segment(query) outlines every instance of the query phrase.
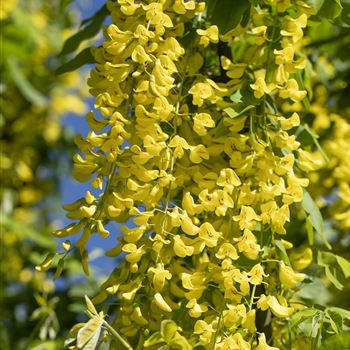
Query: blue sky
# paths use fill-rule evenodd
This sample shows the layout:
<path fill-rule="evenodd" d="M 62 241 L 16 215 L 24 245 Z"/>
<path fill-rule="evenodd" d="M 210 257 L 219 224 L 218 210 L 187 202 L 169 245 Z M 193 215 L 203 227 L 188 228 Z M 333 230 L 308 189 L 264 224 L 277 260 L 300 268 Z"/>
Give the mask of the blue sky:
<path fill-rule="evenodd" d="M 103 256 L 103 252 L 108 249 L 109 249 L 117 243 L 116 236 L 118 233 L 118 229 L 115 224 L 113 231 L 109 237 L 103 240 L 98 234 L 93 235 L 88 244 L 88 249 L 92 258 L 91 264 L 95 270 L 99 275 L 104 274 L 108 274 L 115 266 L 115 260 L 107 257 Z M 63 175 L 60 180 L 60 185 L 61 199 L 64 204 L 70 203 L 84 196 L 86 191 L 91 190 L 91 186 L 89 182 L 85 183 L 81 183 L 74 180 L 70 173 Z M 89 131 L 89 128 L 84 116 L 80 116 L 69 114 L 62 121 L 64 127 L 69 129 L 74 135 L 79 134 L 86 136 Z M 97 1 L 89 0 L 74 0 L 71 6 L 80 13 L 80 21 L 93 15 L 105 2 L 104 0 Z M 63 220 L 63 225 L 68 225 L 72 221 L 63 217 L 64 213 L 63 209 L 58 213 L 59 218 Z M 93 109 L 94 100 L 91 97 L 86 100 L 89 109 Z M 86 66 L 82 69 L 88 70 L 90 68 Z M 73 241 L 75 237 L 68 237 Z M 93 256 L 99 256 L 96 258 Z"/>

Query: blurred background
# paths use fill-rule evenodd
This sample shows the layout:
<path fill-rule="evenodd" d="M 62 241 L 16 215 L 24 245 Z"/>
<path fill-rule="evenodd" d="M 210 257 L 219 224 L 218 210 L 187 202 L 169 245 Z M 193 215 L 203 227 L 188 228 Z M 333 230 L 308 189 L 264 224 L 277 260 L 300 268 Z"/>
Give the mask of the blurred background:
<path fill-rule="evenodd" d="M 92 276 L 89 280 L 84 276 L 79 259 L 71 253 L 65 258 L 65 267 L 62 276 L 53 282 L 54 268 L 46 272 L 35 271 L 35 265 L 40 264 L 48 252 L 64 252 L 60 241 L 51 237 L 51 232 L 70 223 L 69 219 L 65 218 L 61 203 L 69 203 L 84 195 L 88 184 L 77 183 L 71 176 L 72 157 L 75 152 L 74 137 L 78 132 L 85 137 L 89 129 L 84 117 L 87 111 L 93 107 L 93 101 L 89 96 L 86 82 L 90 65 L 85 65 L 76 71 L 55 75 L 55 71 L 77 54 L 72 52 L 62 54 L 63 43 L 78 31 L 82 20 L 93 16 L 105 2 L 89 0 L 31 0 L 25 1 L 7 0 L 0 2 L 1 40 L 1 82 L 0 87 L 1 99 L 0 130 L 1 134 L 0 151 L 1 186 L 0 190 L 1 214 L 0 257 L 1 261 L 0 312 L 0 349 L 62 349 L 67 332 L 75 323 L 84 317 L 83 295 L 94 295 L 99 285 L 113 268 L 113 261 L 103 257 L 103 247 L 110 246 L 111 242 L 97 237 L 90 241 L 89 248 L 91 258 Z M 92 31 L 76 49 L 77 53 L 88 46 L 97 45 L 101 38 L 95 34 L 101 28 L 102 23 Z M 100 22 L 108 21 L 105 15 Z"/>

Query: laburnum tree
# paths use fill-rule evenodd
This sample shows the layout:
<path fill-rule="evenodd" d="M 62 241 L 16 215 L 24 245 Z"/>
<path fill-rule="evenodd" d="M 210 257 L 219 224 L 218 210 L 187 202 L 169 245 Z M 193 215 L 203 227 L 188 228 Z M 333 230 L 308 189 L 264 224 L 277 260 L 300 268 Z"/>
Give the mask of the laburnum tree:
<path fill-rule="evenodd" d="M 92 235 L 115 237 L 115 246 L 105 253 L 116 260 L 115 269 L 101 286 L 99 294 L 86 299 L 90 319 L 73 327 L 66 345 L 71 349 L 94 349 L 100 346 L 111 349 L 230 349 L 234 350 L 325 349 L 348 346 L 350 313 L 346 296 L 349 289 L 350 264 L 347 260 L 350 222 L 350 158 L 349 87 L 349 1 L 249 0 L 236 1 L 230 0 L 187 1 L 181 0 L 109 0 L 95 16 L 85 21 L 80 33 L 71 39 L 70 43 L 83 39 L 91 28 L 96 29 L 108 14 L 112 23 L 103 28 L 104 40 L 99 47 L 83 51 L 60 70 L 67 71 L 93 57 L 95 63 L 87 83 L 95 100 L 95 110 L 88 113 L 86 118 L 91 130 L 86 137 L 77 137 L 78 152 L 74 157 L 74 179 L 92 184 L 84 197 L 65 207 L 73 224 L 54 233 L 59 237 L 78 236 L 71 250 L 80 250 L 84 272 L 89 273 L 87 243 Z"/>

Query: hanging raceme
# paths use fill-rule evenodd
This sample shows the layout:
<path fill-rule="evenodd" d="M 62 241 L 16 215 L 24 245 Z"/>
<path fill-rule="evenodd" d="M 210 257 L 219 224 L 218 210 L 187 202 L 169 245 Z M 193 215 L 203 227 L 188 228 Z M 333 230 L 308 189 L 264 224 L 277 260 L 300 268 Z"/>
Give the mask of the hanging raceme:
<path fill-rule="evenodd" d="M 302 147 L 294 132 L 300 126 L 304 113 L 302 108 L 294 109 L 307 99 L 307 92 L 296 78 L 305 71 L 307 61 L 303 46 L 303 38 L 308 19 L 314 12 L 312 7 L 300 1 L 251 1 L 240 24 L 228 31 L 222 30 L 211 11 L 216 11 L 216 2 L 173 0 L 144 1 L 109 0 L 107 4 L 113 22 L 104 29 L 104 41 L 101 47 L 93 49 L 97 67 L 92 69 L 88 82 L 101 118 L 89 111 L 87 118 L 91 131 L 86 138 L 76 138 L 80 153 L 74 157 L 74 177 L 80 181 L 90 181 L 98 196 L 87 192 L 85 197 L 66 207 L 69 217 L 77 222 L 55 233 L 60 237 L 80 233 L 76 246 L 80 249 L 86 271 L 87 252 L 86 245 L 91 235 L 97 232 L 103 237 L 114 236 L 117 244 L 106 255 L 122 257 L 123 261 L 102 286 L 100 294 L 93 299 L 96 304 L 113 299 L 110 311 L 116 316 L 109 326 L 134 348 L 229 349 L 294 349 L 293 341 L 303 337 L 291 330 L 289 334 L 273 335 L 288 324 L 293 314 L 305 308 L 294 296 L 307 277 L 298 271 L 306 269 L 312 261 L 312 249 L 295 249 L 289 240 L 288 229 L 295 216 L 306 217 L 301 205 L 304 192 L 309 183 L 308 172 L 316 171 L 324 163 Z M 122 223 L 121 235 L 106 226 L 111 222 Z M 342 193 L 348 190 L 343 183 Z"/>

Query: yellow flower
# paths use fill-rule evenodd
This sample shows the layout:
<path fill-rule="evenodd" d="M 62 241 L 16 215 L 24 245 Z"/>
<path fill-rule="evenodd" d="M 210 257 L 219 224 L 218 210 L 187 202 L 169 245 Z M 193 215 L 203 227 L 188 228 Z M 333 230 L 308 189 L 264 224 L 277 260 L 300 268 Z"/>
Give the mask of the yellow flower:
<path fill-rule="evenodd" d="M 214 192 L 218 195 L 217 196 L 219 204 L 216 208 L 215 210 L 215 214 L 218 216 L 225 216 L 228 209 L 229 208 L 233 208 L 234 204 L 232 197 L 226 192 L 222 190 L 218 190 Z"/>
<path fill-rule="evenodd" d="M 210 42 L 217 43 L 218 43 L 219 39 L 219 31 L 217 26 L 215 25 L 213 25 L 208 28 L 209 29 L 204 30 L 200 29 L 197 29 L 197 34 L 201 36 L 200 40 L 200 44 L 206 47 L 208 46 Z"/>
<path fill-rule="evenodd" d="M 258 285 L 262 283 L 264 275 L 265 277 L 267 276 L 264 272 L 264 270 L 261 264 L 256 264 L 247 274 L 249 277 L 250 275 L 249 282 L 254 285 Z"/>
<path fill-rule="evenodd" d="M 214 332 L 211 324 L 209 324 L 203 320 L 199 320 L 195 323 L 194 330 L 194 334 L 199 334 L 199 339 L 202 344 L 208 344 L 210 343 L 213 332 Z"/>
<path fill-rule="evenodd" d="M 222 260 L 227 258 L 233 260 L 237 260 L 239 257 L 235 248 L 233 245 L 227 242 L 226 242 L 222 244 L 219 249 L 215 255 L 217 258 Z"/>
<path fill-rule="evenodd" d="M 299 90 L 298 82 L 294 79 L 289 79 L 285 84 L 285 86 L 280 90 L 279 94 L 281 98 L 285 99 L 289 98 L 295 102 L 303 100 L 306 97 L 307 93 L 305 90 Z"/>
<path fill-rule="evenodd" d="M 258 340 L 258 347 L 257 345 L 256 350 L 279 350 L 279 348 L 270 346 L 267 344 L 265 335 L 264 333 L 260 333 Z"/>
<path fill-rule="evenodd" d="M 256 226 L 256 222 L 261 220 L 261 218 L 257 215 L 252 207 L 243 205 L 241 208 L 240 214 L 236 216 L 233 216 L 233 220 L 238 221 L 239 221 L 239 225 L 242 230 L 245 229 L 254 230 Z"/>
<path fill-rule="evenodd" d="M 174 238 L 174 242 L 173 249 L 175 253 L 177 256 L 182 257 L 190 256 L 192 255 L 194 251 L 194 247 L 192 246 L 186 246 L 184 242 L 180 236 L 178 235 L 177 234 Z"/>
<path fill-rule="evenodd" d="M 195 204 L 194 200 L 190 192 L 186 192 L 183 197 L 182 202 L 182 206 L 185 211 L 190 215 L 194 215 L 198 214 L 204 210 L 200 204 Z"/>
<path fill-rule="evenodd" d="M 241 305 L 233 306 L 229 306 L 229 310 L 224 310 L 222 314 L 225 327 L 229 328 L 233 326 L 237 326 L 236 327 L 240 324 L 242 320 L 246 318 L 246 309 L 244 305 L 240 304 Z"/>
<path fill-rule="evenodd" d="M 175 0 L 173 7 L 173 10 L 178 14 L 182 14 L 182 15 L 186 13 L 186 11 L 190 11 L 195 9 L 196 4 L 195 1 L 191 0 L 187 2 L 186 2 L 183 0 Z"/>
<path fill-rule="evenodd" d="M 146 28 L 146 27 L 140 24 L 138 24 L 133 34 L 133 36 L 137 39 L 138 39 L 140 45 L 145 46 L 148 42 L 149 40 L 154 38 L 155 37 L 155 33 L 147 29 Z"/>
<path fill-rule="evenodd" d="M 301 250 L 293 250 L 290 255 L 290 260 L 292 265 L 294 269 L 298 270 L 302 270 L 306 268 L 312 263 L 313 257 L 312 249 L 308 247 L 304 249 L 300 251 Z"/>
<path fill-rule="evenodd" d="M 205 159 L 208 160 L 209 158 L 209 154 L 205 146 L 201 144 L 198 145 L 190 148 L 190 159 L 193 163 L 197 164 L 202 162 L 204 158 Z"/>
<path fill-rule="evenodd" d="M 131 243 L 127 243 L 122 247 L 122 251 L 128 253 L 125 258 L 129 263 L 133 264 L 139 262 L 142 256 L 145 252 L 142 246 L 138 248 L 135 244 Z"/>
<path fill-rule="evenodd" d="M 289 266 L 285 266 L 283 262 L 280 263 L 279 274 L 279 278 L 281 282 L 285 287 L 290 288 L 295 288 L 298 284 L 304 280 L 305 276 L 303 273 L 298 273 L 294 272 L 292 268 Z"/>
<path fill-rule="evenodd" d="M 276 317 L 280 318 L 284 318 L 288 317 L 292 315 L 294 311 L 294 308 L 281 305 L 277 298 L 274 296 L 266 296 L 262 294 L 257 303 L 257 307 L 264 311 L 270 308 L 272 312 Z M 280 297 L 284 302 L 285 304 L 285 302 L 284 298 Z"/>
<path fill-rule="evenodd" d="M 295 43 L 300 40 L 303 36 L 303 32 L 301 28 L 305 28 L 307 23 L 307 16 L 304 12 L 300 17 L 296 18 L 287 17 L 287 22 L 282 31 L 280 32 L 282 36 L 286 37 L 291 39 L 293 43 Z"/>
<path fill-rule="evenodd" d="M 121 12 L 128 16 L 132 16 L 135 12 L 140 6 L 139 4 L 135 4 L 134 1 L 135 0 L 119 0 L 118 2 L 121 6 L 120 8 Z"/>
<path fill-rule="evenodd" d="M 266 34 L 267 28 L 266 26 L 260 26 L 252 29 L 252 33 L 256 36 L 256 43 L 257 45 L 261 45 L 265 42 L 266 38 Z"/>
<path fill-rule="evenodd" d="M 298 150 L 298 161 L 299 161 L 298 165 L 301 170 L 308 171 L 312 171 L 317 170 L 321 168 L 323 164 L 322 160 L 320 158 L 322 157 L 315 157 L 315 154 L 312 154 L 309 152 L 301 150 Z"/>
<path fill-rule="evenodd" d="M 246 341 L 245 341 L 240 333 L 236 333 L 234 334 L 229 336 L 225 338 L 224 338 L 223 342 L 219 345 L 218 349 L 223 350 L 227 349 L 234 350 L 250 350 L 251 348 L 250 344 Z"/>
<path fill-rule="evenodd" d="M 220 96 L 223 96 L 228 91 L 226 87 L 221 87 L 212 80 L 210 79 L 206 79 L 205 82 L 199 82 L 194 84 L 188 92 L 193 95 L 193 104 L 199 106 L 199 107 L 203 105 L 205 99 L 210 101 L 208 102 L 215 103 L 219 100 Z"/>
<path fill-rule="evenodd" d="M 210 192 L 206 189 L 199 193 L 199 198 L 204 209 L 208 211 L 215 211 L 215 210 L 219 204 L 218 196 L 216 192 L 210 193 L 208 193 Z"/>
<path fill-rule="evenodd" d="M 160 35 L 164 34 L 164 27 L 170 28 L 173 27 L 173 24 L 170 17 L 166 14 L 163 11 L 163 5 L 160 3 L 153 2 L 147 5 L 142 5 L 144 10 L 146 11 L 146 19 L 150 21 L 151 24 L 156 26 L 156 33 Z"/>
<path fill-rule="evenodd" d="M 246 257 L 252 260 L 256 260 L 258 256 L 260 251 L 260 245 L 256 243 L 257 241 L 255 236 L 249 229 L 245 229 L 244 232 L 243 236 L 241 238 L 237 238 L 234 240 L 238 241 L 237 245 L 238 251 L 243 252 Z"/>
<path fill-rule="evenodd" d="M 204 83 L 200 82 L 192 86 L 190 90 L 189 89 L 189 93 L 193 95 L 193 104 L 198 106 L 202 106 L 204 101 L 213 95 L 213 89 L 208 83 Z"/>
<path fill-rule="evenodd" d="M 193 129 L 198 135 L 203 136 L 207 134 L 207 132 L 206 128 L 213 128 L 215 127 L 215 123 L 211 116 L 207 113 L 198 113 L 200 114 L 195 114 L 194 118 L 193 116 L 194 124 Z"/>
<path fill-rule="evenodd" d="M 289 45 L 287 46 L 281 50 L 279 50 L 275 49 L 274 52 L 275 56 L 275 60 L 276 64 L 281 65 L 285 64 L 290 63 L 293 61 L 294 54 L 294 50 L 293 46 Z"/>
<path fill-rule="evenodd" d="M 300 120 L 299 115 L 295 112 L 294 112 L 291 117 L 287 118 L 282 117 L 278 117 L 282 130 L 289 130 L 292 128 L 300 125 Z"/>
<path fill-rule="evenodd" d="M 142 45 L 137 45 L 132 54 L 131 57 L 133 61 L 143 65 L 151 61 L 151 59 L 150 57 L 146 52 Z"/>
<path fill-rule="evenodd" d="M 256 314 L 256 310 L 254 309 L 251 310 L 247 312 L 249 313 L 246 314 L 246 318 L 243 320 L 242 325 L 244 328 L 248 329 L 249 332 L 253 334 L 256 330 L 255 321 Z"/>
<path fill-rule="evenodd" d="M 177 40 L 173 37 L 168 37 L 170 38 L 166 38 L 164 42 L 159 46 L 159 51 L 163 52 L 161 57 L 160 55 L 160 60 L 164 60 L 168 58 L 170 59 L 171 64 L 173 65 L 172 61 L 176 61 L 180 58 L 179 57 L 185 54 L 185 50 L 181 46 Z"/>
<path fill-rule="evenodd" d="M 222 232 L 217 232 L 214 228 L 209 222 L 205 222 L 200 226 L 199 231 L 199 236 L 205 243 L 208 247 L 214 247 L 217 245 L 218 239 L 222 236 Z"/>
<path fill-rule="evenodd" d="M 175 148 L 173 154 L 176 160 L 178 158 L 181 159 L 184 155 L 184 150 L 186 150 L 190 149 L 190 147 L 185 139 L 179 136 L 180 135 L 175 135 L 171 140 L 169 143 L 169 147 L 174 148 Z"/>
<path fill-rule="evenodd" d="M 201 316 L 204 312 L 208 311 L 208 308 L 206 304 L 205 303 L 199 304 L 198 304 L 196 299 L 191 299 L 186 305 L 186 307 L 190 309 L 189 311 L 189 315 L 192 317 L 197 318 Z"/>
<path fill-rule="evenodd" d="M 232 79 L 238 79 L 242 77 L 247 66 L 247 64 L 243 63 L 237 63 L 235 64 L 225 56 L 223 56 L 219 59 L 221 59 L 221 64 L 223 68 L 223 69 L 227 70 L 227 76 L 231 78 Z"/>
<path fill-rule="evenodd" d="M 204 291 L 207 287 L 206 286 L 206 274 L 203 272 L 195 272 L 191 274 L 189 273 L 182 273 L 180 277 L 182 282 L 183 287 L 189 291 L 185 295 L 188 300 L 195 299 L 199 299 L 202 295 Z"/>
<path fill-rule="evenodd" d="M 168 303 L 164 300 L 163 296 L 159 293 L 156 293 L 154 296 L 154 301 L 156 305 L 157 305 L 160 310 L 161 308 L 161 310 L 169 313 L 173 311 L 172 310 Z"/>
<path fill-rule="evenodd" d="M 262 70 L 255 71 L 254 74 L 255 78 L 255 82 L 254 84 L 250 84 L 250 86 L 254 91 L 254 95 L 256 98 L 260 98 L 264 96 L 264 94 L 269 94 L 274 90 L 276 86 L 272 83 L 267 85 L 265 81 L 266 70 L 264 69 L 260 69 Z"/>
<path fill-rule="evenodd" d="M 172 278 L 172 274 L 167 270 L 164 269 L 164 265 L 160 263 L 158 263 L 156 268 L 152 267 L 148 269 L 148 272 L 153 273 L 153 285 L 156 291 L 156 292 L 160 292 L 163 290 L 165 283 L 165 279 L 169 280 Z"/>
<path fill-rule="evenodd" d="M 232 193 L 234 188 L 241 185 L 241 181 L 233 169 L 229 168 L 225 168 L 220 171 L 220 174 L 218 179 L 216 183 L 220 186 L 225 188 L 223 189 L 229 193 Z"/>

